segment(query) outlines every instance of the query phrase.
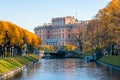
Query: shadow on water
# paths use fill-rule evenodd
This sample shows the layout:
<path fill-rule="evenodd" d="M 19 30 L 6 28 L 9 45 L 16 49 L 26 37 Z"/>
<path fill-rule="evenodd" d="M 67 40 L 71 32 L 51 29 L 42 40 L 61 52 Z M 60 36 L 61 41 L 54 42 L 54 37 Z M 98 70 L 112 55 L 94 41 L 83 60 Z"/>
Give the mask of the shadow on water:
<path fill-rule="evenodd" d="M 13 78 L 9 79 L 10 80 L 120 80 L 120 71 L 115 70 L 115 69 L 104 66 L 103 65 L 92 62 L 85 62 L 84 60 L 76 59 L 41 59 L 41 60 L 33 65 L 30 66 L 24 70 L 15 75 Z"/>

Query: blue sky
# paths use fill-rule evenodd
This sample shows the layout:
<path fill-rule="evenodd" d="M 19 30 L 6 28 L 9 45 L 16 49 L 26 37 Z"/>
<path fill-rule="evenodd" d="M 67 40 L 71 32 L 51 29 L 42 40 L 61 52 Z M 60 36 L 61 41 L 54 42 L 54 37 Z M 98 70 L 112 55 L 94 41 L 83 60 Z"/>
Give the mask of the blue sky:
<path fill-rule="evenodd" d="M 75 16 L 76 18 L 76 11 L 77 13 L 77 18 L 80 20 L 89 20 L 91 19 L 97 14 L 98 10 L 103 8 L 112 0 L 0 0 L 0 20 L 3 20 L 12 22 L 23 28 L 33 32 L 34 27 L 38 26 L 39 25 L 43 25 L 41 24 L 51 22 L 51 19 L 57 17 L 71 16 Z"/>

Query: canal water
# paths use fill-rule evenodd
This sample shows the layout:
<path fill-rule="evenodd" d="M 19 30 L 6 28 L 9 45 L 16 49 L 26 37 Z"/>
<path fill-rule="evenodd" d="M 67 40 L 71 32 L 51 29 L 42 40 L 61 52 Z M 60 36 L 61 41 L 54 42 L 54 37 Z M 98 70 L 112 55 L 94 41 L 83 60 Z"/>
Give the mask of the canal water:
<path fill-rule="evenodd" d="M 33 65 L 30 66 L 17 74 L 12 78 L 7 80 L 120 80 L 120 71 L 115 70 L 115 69 L 104 66 L 100 64 L 97 64 L 93 62 L 87 62 L 83 60 L 79 59 L 40 59 L 38 62 Z"/>

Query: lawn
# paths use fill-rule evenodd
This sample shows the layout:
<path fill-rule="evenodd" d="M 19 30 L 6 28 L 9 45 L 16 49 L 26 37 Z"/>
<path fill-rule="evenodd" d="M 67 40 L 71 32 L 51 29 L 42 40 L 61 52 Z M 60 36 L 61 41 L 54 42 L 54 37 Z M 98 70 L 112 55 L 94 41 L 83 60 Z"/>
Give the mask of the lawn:
<path fill-rule="evenodd" d="M 118 56 L 104 56 L 100 59 L 99 60 L 99 61 L 109 64 L 119 67 L 120 67 L 120 55 Z"/>
<path fill-rule="evenodd" d="M 10 70 L 12 70 L 23 65 L 27 65 L 27 64 L 31 63 L 31 62 L 36 60 L 40 58 L 36 55 L 34 54 L 30 54 L 28 55 L 22 56 L 10 58 L 0 59 L 0 74 L 6 72 Z"/>

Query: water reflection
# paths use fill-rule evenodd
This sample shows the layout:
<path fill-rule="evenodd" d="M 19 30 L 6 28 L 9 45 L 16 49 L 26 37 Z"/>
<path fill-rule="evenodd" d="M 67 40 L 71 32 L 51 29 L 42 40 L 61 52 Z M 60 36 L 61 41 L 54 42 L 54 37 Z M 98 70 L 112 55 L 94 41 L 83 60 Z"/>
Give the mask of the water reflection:
<path fill-rule="evenodd" d="M 33 76 L 36 71 L 36 70 L 40 68 L 40 63 L 38 64 L 30 65 L 28 69 L 27 67 L 27 70 L 24 72 L 27 72 L 27 76 Z"/>
<path fill-rule="evenodd" d="M 14 78 L 10 79 L 11 80 L 120 80 L 120 71 L 117 71 L 111 68 L 106 67 L 102 65 L 94 63 L 88 63 L 82 60 L 78 59 L 41 59 L 40 61 L 35 64 L 30 66 L 30 67 L 27 68 L 23 71 L 17 74 Z"/>

